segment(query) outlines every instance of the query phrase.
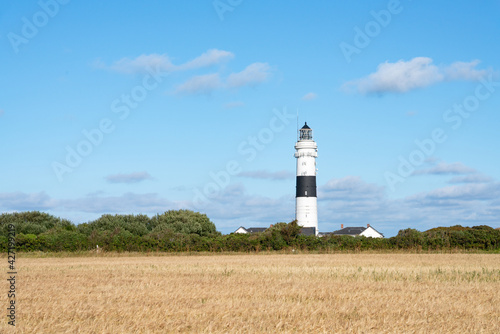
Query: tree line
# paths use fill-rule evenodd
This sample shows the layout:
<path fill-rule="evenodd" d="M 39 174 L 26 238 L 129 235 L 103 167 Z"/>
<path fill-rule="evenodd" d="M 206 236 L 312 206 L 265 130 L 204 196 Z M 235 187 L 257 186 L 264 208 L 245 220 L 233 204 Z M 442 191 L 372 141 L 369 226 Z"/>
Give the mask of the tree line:
<path fill-rule="evenodd" d="M 252 234 L 236 234 L 222 235 L 206 215 L 188 210 L 171 210 L 151 217 L 144 215 L 112 215 L 106 214 L 91 222 L 75 225 L 69 221 L 42 212 L 34 211 L 15 213 L 5 213 L 0 216 L 0 251 L 7 252 L 9 226 L 14 226 L 16 233 L 16 250 L 22 252 L 40 251 L 44 252 L 75 251 L 85 251 L 94 250 L 98 247 L 103 251 L 175 252 L 196 251 L 220 252 L 224 251 L 251 252 L 293 249 L 305 251 L 349 251 L 372 250 L 471 250 L 500 251 L 500 230 L 485 225 L 470 227 L 455 226 L 434 228 L 423 232 L 410 228 L 402 230 L 395 236 L 390 238 L 375 238 L 329 235 L 323 237 L 305 236 L 300 233 L 301 228 L 296 222 L 275 224 L 263 232 Z"/>

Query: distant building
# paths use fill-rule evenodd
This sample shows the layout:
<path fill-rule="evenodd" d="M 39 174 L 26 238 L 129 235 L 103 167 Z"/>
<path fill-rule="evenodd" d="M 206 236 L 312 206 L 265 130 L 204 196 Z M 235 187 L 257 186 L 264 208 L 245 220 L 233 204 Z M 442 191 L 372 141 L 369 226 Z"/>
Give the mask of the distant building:
<path fill-rule="evenodd" d="M 368 224 L 367 227 L 344 227 L 342 223 L 341 229 L 333 232 L 322 232 L 316 233 L 316 227 L 301 227 L 301 235 L 310 236 L 317 236 L 321 237 L 329 235 L 339 235 L 354 236 L 362 236 L 376 238 L 384 238 L 383 234 L 379 232 Z M 243 234 L 261 233 L 267 230 L 267 227 L 256 227 L 246 228 L 241 226 L 232 233 Z"/>
<path fill-rule="evenodd" d="M 248 230 L 246 229 L 242 226 L 241 225 L 238 229 L 233 232 L 233 233 L 244 234 L 248 233 Z"/>
<path fill-rule="evenodd" d="M 341 228 L 342 229 L 329 233 L 320 233 L 322 236 L 331 234 L 336 235 L 358 236 L 362 236 L 376 238 L 384 238 L 384 235 L 380 233 L 368 224 L 367 227 L 346 227 L 344 228 L 342 223 Z"/>
<path fill-rule="evenodd" d="M 237 230 L 232 233 L 237 233 L 244 234 L 253 233 L 264 232 L 267 228 L 256 227 L 248 228 L 249 229 L 242 227 L 244 226 L 240 226 Z"/>
<path fill-rule="evenodd" d="M 264 232 L 267 228 L 258 227 L 246 228 L 242 226 L 240 226 L 237 230 L 232 233 L 247 234 Z M 307 236 L 316 235 L 316 228 L 314 227 L 302 227 L 301 230 L 301 234 Z"/>

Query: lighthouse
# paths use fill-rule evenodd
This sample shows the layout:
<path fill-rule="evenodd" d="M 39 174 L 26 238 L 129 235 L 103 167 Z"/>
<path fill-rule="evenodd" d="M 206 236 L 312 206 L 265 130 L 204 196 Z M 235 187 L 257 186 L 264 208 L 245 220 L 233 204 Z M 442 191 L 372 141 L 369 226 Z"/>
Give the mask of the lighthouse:
<path fill-rule="evenodd" d="M 295 158 L 297 158 L 296 189 L 296 218 L 298 225 L 305 227 L 314 227 L 316 236 L 318 233 L 317 201 L 316 188 L 316 169 L 317 145 L 312 136 L 312 129 L 306 123 L 299 131 L 297 143 L 295 145 Z"/>

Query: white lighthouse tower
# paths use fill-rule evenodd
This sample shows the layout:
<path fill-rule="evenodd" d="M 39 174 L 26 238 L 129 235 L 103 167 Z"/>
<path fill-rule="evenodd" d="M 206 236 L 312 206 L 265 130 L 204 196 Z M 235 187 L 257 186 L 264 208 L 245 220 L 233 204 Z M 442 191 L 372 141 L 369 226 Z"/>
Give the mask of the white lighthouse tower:
<path fill-rule="evenodd" d="M 316 187 L 316 169 L 317 145 L 312 136 L 312 130 L 306 123 L 299 131 L 299 139 L 295 146 L 296 151 L 295 156 L 297 160 L 296 189 L 296 218 L 298 225 L 305 227 L 314 227 L 316 236 L 318 233 L 318 225 Z"/>

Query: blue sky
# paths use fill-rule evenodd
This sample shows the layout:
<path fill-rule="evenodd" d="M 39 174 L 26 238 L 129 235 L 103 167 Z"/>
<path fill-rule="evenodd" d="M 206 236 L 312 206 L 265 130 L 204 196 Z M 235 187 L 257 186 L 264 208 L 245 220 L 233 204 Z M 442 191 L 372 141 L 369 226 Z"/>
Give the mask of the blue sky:
<path fill-rule="evenodd" d="M 485 224 L 500 228 L 499 110 L 500 88 L 499 1 L 468 2 L 398 1 L 169 1 L 89 1 L 65 0 L 19 1 L 7 0 L 0 3 L 0 141 L 0 212 L 40 210 L 68 219 L 77 224 L 98 218 L 101 214 L 154 214 L 182 208 L 205 212 L 222 232 L 230 233 L 240 226 L 262 226 L 294 219 L 296 115 L 312 127 L 318 146 L 318 193 L 320 231 L 370 224 L 388 237 L 407 227 L 423 230 L 438 226 Z"/>

